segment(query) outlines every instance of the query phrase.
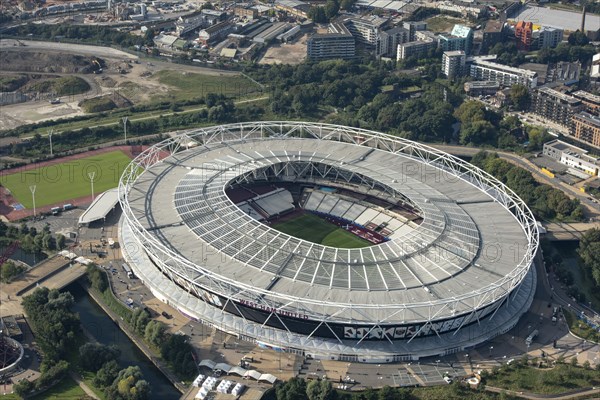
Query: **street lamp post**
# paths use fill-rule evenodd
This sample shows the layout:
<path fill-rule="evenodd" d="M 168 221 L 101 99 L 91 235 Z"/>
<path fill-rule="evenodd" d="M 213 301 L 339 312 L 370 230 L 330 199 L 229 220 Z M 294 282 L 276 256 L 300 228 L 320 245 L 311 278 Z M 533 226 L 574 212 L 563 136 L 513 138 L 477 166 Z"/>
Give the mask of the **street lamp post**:
<path fill-rule="evenodd" d="M 88 174 L 89 180 L 90 178 L 91 187 L 92 201 L 96 200 L 95 199 L 94 192 L 94 184 L 95 172 L 89 172 Z"/>
<path fill-rule="evenodd" d="M 492 354 L 493 346 L 490 346 L 489 349 L 489 356 L 491 359 Z"/>
<path fill-rule="evenodd" d="M 122 119 L 124 131 L 124 137 L 125 143 L 127 140 L 127 126 L 128 116 L 122 118 Z"/>
<path fill-rule="evenodd" d="M 50 148 L 50 155 L 53 156 L 53 152 L 52 137 L 54 133 L 52 128 L 48 133 L 49 142 Z"/>
<path fill-rule="evenodd" d="M 35 197 L 36 185 L 30 185 L 29 188 L 32 195 L 33 209 L 33 214 L 35 220 L 36 214 L 36 208 Z"/>

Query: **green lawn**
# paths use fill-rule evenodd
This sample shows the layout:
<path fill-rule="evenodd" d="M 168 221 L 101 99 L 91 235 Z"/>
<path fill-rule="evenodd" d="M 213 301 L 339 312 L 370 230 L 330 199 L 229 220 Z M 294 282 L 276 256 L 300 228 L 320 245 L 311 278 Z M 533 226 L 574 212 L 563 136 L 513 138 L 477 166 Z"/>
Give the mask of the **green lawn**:
<path fill-rule="evenodd" d="M 95 173 L 94 180 L 94 191 L 95 195 L 117 186 L 121 173 L 130 161 L 129 157 L 121 151 L 113 151 L 54 165 L 11 174 L 4 176 L 0 176 L 0 184 L 10 190 L 15 198 L 29 210 L 33 207 L 30 186 L 36 184 L 35 198 L 37 207 L 63 202 L 91 194 L 91 183 L 88 174 Z"/>
<path fill-rule="evenodd" d="M 293 219 L 284 222 L 273 224 L 272 227 L 282 232 L 308 241 L 333 247 L 346 248 L 358 248 L 370 246 L 370 242 L 358 237 L 347 231 L 334 225 L 315 215 L 307 213 Z"/>
<path fill-rule="evenodd" d="M 86 396 L 86 394 L 72 378 L 66 376 L 61 382 L 54 386 L 50 389 L 31 398 L 31 400 L 67 400 L 72 399 L 74 400 L 82 398 Z"/>
<path fill-rule="evenodd" d="M 222 94 L 233 97 L 243 97 L 259 90 L 258 85 L 241 75 L 224 74 L 222 75 L 209 75 L 205 74 L 184 72 L 169 70 L 163 70 L 156 73 L 155 75 L 160 83 L 175 87 L 171 95 L 166 97 L 175 100 L 183 100 L 193 98 L 203 97 L 209 93 Z M 160 94 L 159 98 L 164 97 Z"/>

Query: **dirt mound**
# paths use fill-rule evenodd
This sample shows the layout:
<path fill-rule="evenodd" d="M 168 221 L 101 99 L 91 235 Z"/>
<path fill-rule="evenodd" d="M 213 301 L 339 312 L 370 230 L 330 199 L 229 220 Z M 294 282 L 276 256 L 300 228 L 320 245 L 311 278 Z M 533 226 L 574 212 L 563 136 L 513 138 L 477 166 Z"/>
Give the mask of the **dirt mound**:
<path fill-rule="evenodd" d="M 2 55 L 2 69 L 6 70 L 22 72 L 68 73 L 91 73 L 95 68 L 91 57 L 75 55 L 47 52 L 49 53 L 22 51 L 5 50 Z"/>

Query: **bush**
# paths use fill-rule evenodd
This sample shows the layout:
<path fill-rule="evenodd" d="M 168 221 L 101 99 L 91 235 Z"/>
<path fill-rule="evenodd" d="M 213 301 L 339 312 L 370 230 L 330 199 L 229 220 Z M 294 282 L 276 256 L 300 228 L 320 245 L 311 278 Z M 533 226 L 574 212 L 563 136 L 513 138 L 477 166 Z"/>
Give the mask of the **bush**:
<path fill-rule="evenodd" d="M 113 109 L 118 107 L 111 98 L 107 96 L 101 96 L 103 97 L 98 97 L 90 99 L 86 99 L 80 102 L 79 105 L 87 113 L 96 113 L 106 111 Z"/>

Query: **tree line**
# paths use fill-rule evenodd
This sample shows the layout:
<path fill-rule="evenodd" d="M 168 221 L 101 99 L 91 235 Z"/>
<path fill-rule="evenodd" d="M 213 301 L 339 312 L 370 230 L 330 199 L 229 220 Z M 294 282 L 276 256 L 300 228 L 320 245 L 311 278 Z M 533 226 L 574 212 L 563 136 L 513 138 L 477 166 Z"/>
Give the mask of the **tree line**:
<path fill-rule="evenodd" d="M 188 380 L 194 377 L 197 372 L 197 368 L 194 358 L 194 351 L 189 341 L 189 337 L 185 335 L 171 334 L 167 331 L 167 326 L 160 321 L 151 319 L 151 315 L 147 309 L 142 307 L 136 307 L 132 312 L 126 315 L 124 319 L 134 332 L 142 338 L 152 347 L 158 350 L 161 356 L 168 364 L 175 374 L 179 376 L 182 380 Z M 105 272 L 95 265 L 90 265 L 87 270 L 87 276 L 91 287 L 102 293 L 106 293 L 112 296 L 111 290 L 108 283 L 108 279 Z"/>
<path fill-rule="evenodd" d="M 511 189 L 530 207 L 537 219 L 550 220 L 554 219 L 563 220 L 580 221 L 584 219 L 583 209 L 578 199 L 571 199 L 563 192 L 548 185 L 538 183 L 529 171 L 514 165 L 507 161 L 502 159 L 495 153 L 489 153 L 484 151 L 478 153 L 472 158 L 471 163 L 481 168 L 495 177 L 505 184 Z"/>

